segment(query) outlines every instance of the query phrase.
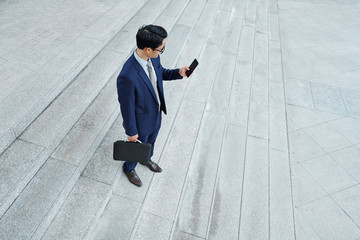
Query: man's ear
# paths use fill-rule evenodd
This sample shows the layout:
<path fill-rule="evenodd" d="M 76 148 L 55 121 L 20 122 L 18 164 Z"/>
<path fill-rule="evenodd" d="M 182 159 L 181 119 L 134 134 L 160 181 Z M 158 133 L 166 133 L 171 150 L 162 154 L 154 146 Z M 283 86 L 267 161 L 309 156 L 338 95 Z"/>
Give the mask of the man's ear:
<path fill-rule="evenodd" d="M 147 47 L 145 48 L 144 49 L 147 54 L 149 54 L 150 53 L 152 49 L 148 47 Z"/>

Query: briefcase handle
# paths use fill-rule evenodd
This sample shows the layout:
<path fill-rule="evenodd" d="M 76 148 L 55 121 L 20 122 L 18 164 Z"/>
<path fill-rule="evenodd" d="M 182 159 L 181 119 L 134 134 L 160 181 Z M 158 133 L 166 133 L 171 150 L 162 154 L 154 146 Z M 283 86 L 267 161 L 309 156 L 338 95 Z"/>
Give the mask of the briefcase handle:
<path fill-rule="evenodd" d="M 137 138 L 136 142 L 141 144 L 142 142 L 138 139 Z M 123 140 L 126 142 L 131 142 L 127 140 L 128 139 L 126 138 Z"/>
<path fill-rule="evenodd" d="M 143 144 L 142 143 L 141 141 L 137 139 L 136 142 L 137 143 Z M 125 140 L 127 142 L 131 142 L 126 140 Z"/>

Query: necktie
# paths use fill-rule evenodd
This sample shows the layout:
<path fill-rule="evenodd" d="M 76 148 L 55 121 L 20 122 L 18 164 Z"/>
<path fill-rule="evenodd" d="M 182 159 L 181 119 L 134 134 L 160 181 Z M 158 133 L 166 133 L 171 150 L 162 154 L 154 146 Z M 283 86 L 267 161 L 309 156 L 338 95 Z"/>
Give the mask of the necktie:
<path fill-rule="evenodd" d="M 147 64 L 148 69 L 149 77 L 150 80 L 156 95 L 159 105 L 160 106 L 159 96 L 157 86 L 155 73 L 152 66 L 152 65 L 150 61 L 152 60 L 149 60 Z"/>

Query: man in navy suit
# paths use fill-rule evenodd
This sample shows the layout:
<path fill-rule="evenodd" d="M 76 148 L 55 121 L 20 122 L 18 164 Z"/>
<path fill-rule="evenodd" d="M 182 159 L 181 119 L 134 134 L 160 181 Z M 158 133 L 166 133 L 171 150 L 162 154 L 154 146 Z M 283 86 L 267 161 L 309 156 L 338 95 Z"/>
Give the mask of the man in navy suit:
<path fill-rule="evenodd" d="M 123 119 L 123 126 L 128 137 L 128 141 L 136 142 L 138 140 L 152 144 L 151 157 L 153 154 L 154 144 L 161 125 L 161 112 L 166 113 L 166 109 L 163 86 L 163 80 L 168 80 L 181 79 L 186 76 L 185 72 L 190 68 L 184 67 L 180 69 L 173 69 L 171 70 L 163 68 L 160 62 L 159 54 L 163 53 L 165 49 L 165 41 L 167 37 L 167 33 L 165 29 L 159 26 L 153 25 L 146 25 L 139 29 L 136 36 L 137 48 L 125 63 L 117 79 L 117 84 L 118 98 Z M 123 166 L 123 170 L 130 182 L 137 186 L 142 186 L 142 183 L 135 170 L 137 162 L 125 162 Z M 145 165 L 153 172 L 160 172 L 163 170 L 149 158 L 149 162 Z"/>

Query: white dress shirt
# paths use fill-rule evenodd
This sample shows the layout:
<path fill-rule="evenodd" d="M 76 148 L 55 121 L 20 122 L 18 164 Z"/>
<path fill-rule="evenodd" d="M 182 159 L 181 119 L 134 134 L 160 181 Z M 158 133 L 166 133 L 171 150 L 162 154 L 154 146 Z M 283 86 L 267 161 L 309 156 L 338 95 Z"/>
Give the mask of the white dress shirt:
<path fill-rule="evenodd" d="M 147 65 L 150 60 L 150 64 L 152 65 L 152 68 L 154 72 L 154 76 L 156 76 L 156 78 L 158 77 L 157 76 L 154 70 L 154 68 L 150 59 L 150 57 L 148 61 L 147 61 L 138 56 L 138 54 L 137 54 L 135 49 L 134 54 L 134 55 L 136 59 L 142 67 L 145 72 L 150 79 L 150 75 L 149 74 Z M 157 83 L 157 79 L 156 80 Z"/>

